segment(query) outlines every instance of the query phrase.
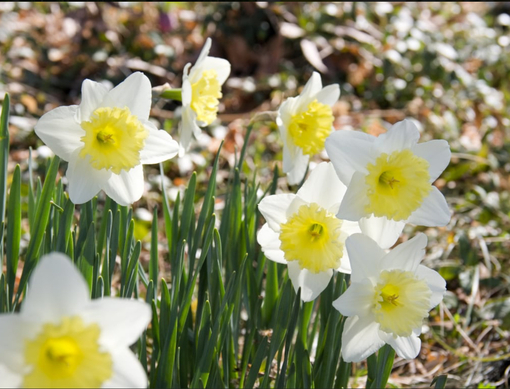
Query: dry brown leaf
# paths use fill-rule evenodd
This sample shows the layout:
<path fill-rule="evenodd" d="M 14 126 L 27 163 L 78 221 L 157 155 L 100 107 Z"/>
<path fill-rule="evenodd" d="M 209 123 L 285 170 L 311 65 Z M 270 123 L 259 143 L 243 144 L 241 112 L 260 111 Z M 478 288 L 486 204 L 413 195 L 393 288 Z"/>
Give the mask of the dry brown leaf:
<path fill-rule="evenodd" d="M 302 39 L 300 43 L 303 53 L 305 57 L 309 62 L 313 66 L 322 73 L 327 73 L 328 69 L 322 60 L 321 56 L 317 47 L 315 43 L 307 39 Z"/>

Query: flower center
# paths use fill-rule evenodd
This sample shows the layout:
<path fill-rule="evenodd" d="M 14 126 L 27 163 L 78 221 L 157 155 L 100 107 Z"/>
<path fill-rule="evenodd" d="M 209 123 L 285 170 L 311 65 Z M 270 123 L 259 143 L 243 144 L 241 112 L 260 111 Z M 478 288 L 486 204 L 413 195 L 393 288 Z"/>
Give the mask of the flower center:
<path fill-rule="evenodd" d="M 100 330 L 97 324 L 85 325 L 80 317 L 65 317 L 60 324 L 45 324 L 36 339 L 25 341 L 25 360 L 28 365 L 32 365 L 32 369 L 24 378 L 23 387 L 73 387 L 84 388 L 99 387 L 112 376 L 112 359 L 109 353 L 100 351 L 98 341 L 100 334 Z"/>
<path fill-rule="evenodd" d="M 380 325 L 380 329 L 385 332 L 393 334 L 397 336 L 410 336 L 413 329 L 420 327 L 424 318 L 428 315 L 431 293 L 429 288 L 425 281 L 417 278 L 412 272 L 400 270 L 385 270 L 380 275 L 379 282 L 375 288 L 373 311 L 376 320 Z"/>
<path fill-rule="evenodd" d="M 291 216 L 287 222 L 281 225 L 280 239 L 281 243 L 280 249 L 284 252 L 286 260 L 291 261 L 297 260 L 302 268 L 304 268 L 314 273 L 325 271 L 329 269 L 337 269 L 340 265 L 344 245 L 339 241 L 340 233 L 341 221 L 314 202 L 309 205 L 302 205 L 295 214 Z"/>
<path fill-rule="evenodd" d="M 216 119 L 218 110 L 219 100 L 222 96 L 220 84 L 217 77 L 217 72 L 211 69 L 203 71 L 202 76 L 196 83 L 192 84 L 192 99 L 190 105 L 197 115 L 197 120 L 203 122 L 207 125 L 211 124 Z"/>
<path fill-rule="evenodd" d="M 395 151 L 391 154 L 382 153 L 373 164 L 367 164 L 368 175 L 364 178 L 368 188 L 369 204 L 365 207 L 365 211 L 379 217 L 385 216 L 389 219 L 400 220 L 407 220 L 413 211 L 419 208 L 432 189 L 430 184 L 429 165 L 426 160 L 413 154 L 410 150 L 406 149 L 401 151 Z"/>
<path fill-rule="evenodd" d="M 325 141 L 331 132 L 334 119 L 330 105 L 319 103 L 316 99 L 308 105 L 307 110 L 298 114 L 292 116 L 288 130 L 294 144 L 303 150 L 303 154 L 314 155 L 323 149 Z"/>
<path fill-rule="evenodd" d="M 118 175 L 123 169 L 127 171 L 140 164 L 140 151 L 143 149 L 148 132 L 136 116 L 132 115 L 128 108 L 117 108 L 103 107 L 95 110 L 92 114 L 89 121 L 85 121 L 81 123 L 81 127 L 85 130 L 86 134 L 80 140 L 85 144 L 80 153 L 80 157 L 84 158 L 89 154 L 91 165 L 98 170 L 103 169 L 110 170 Z"/>

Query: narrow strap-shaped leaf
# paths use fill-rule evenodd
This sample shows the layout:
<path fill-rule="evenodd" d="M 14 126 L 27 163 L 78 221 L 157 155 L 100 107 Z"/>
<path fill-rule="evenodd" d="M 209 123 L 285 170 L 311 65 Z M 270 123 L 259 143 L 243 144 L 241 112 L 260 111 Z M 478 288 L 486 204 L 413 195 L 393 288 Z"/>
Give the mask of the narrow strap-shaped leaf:
<path fill-rule="evenodd" d="M 5 94 L 2 106 L 2 110 L 0 118 L 0 225 L 5 219 L 5 210 L 7 194 L 7 174 L 9 150 L 9 131 L 8 127 L 10 103 L 10 98 L 8 94 Z"/>
<path fill-rule="evenodd" d="M 158 212 L 157 207 L 154 207 L 152 224 L 151 231 L 151 245 L 150 249 L 149 270 L 149 279 L 154 282 L 154 295 L 157 295 L 157 284 L 159 275 L 158 254 Z"/>
<path fill-rule="evenodd" d="M 110 209 L 107 213 L 106 218 L 107 222 L 106 223 L 105 249 L 105 253 L 102 265 L 102 277 L 105 282 L 104 294 L 109 297 L 111 293 L 111 282 L 112 278 L 111 274 L 110 265 L 111 257 L 110 252 L 110 248 L 112 240 L 113 216 L 112 212 Z M 113 259 L 113 263 L 115 262 Z M 115 253 L 114 256 L 115 259 Z"/>
<path fill-rule="evenodd" d="M 8 125 L 9 117 L 10 99 L 8 94 L 5 94 L 2 106 L 2 110 L 0 118 L 0 270 L 3 266 L 2 262 L 3 256 L 3 241 L 5 221 L 5 211 L 7 195 L 7 186 L 9 147 L 9 136 Z"/>
<path fill-rule="evenodd" d="M 267 260 L 266 263 L 267 269 L 264 301 L 262 307 L 262 313 L 263 325 L 266 326 L 270 323 L 273 313 L 277 311 L 274 310 L 278 297 L 278 274 L 277 265 L 275 261 Z"/>
<path fill-rule="evenodd" d="M 70 233 L 71 233 L 71 227 L 73 219 L 74 214 L 75 206 L 70 200 L 66 201 L 64 211 L 61 213 L 58 232 L 56 240 L 56 251 L 69 254 L 66 251 Z"/>
<path fill-rule="evenodd" d="M 385 388 L 391 372 L 395 355 L 395 350 L 389 345 L 387 344 L 379 350 L 377 360 L 377 371 L 376 376 L 372 384 L 371 383 L 371 388 Z"/>
<path fill-rule="evenodd" d="M 30 273 L 36 265 L 38 261 L 37 255 L 41 246 L 43 240 L 43 236 L 47 225 L 50 213 L 51 201 L 55 187 L 55 182 L 60 161 L 59 157 L 55 156 L 52 161 L 48 170 L 42 190 L 37 202 L 35 214 L 34 230 L 31 232 L 31 236 L 26 255 L 25 262 L 18 289 L 14 306 L 18 305 L 21 296 L 26 286 Z"/>
<path fill-rule="evenodd" d="M 443 389 L 446 387 L 447 379 L 447 375 L 440 375 L 436 377 L 435 376 L 431 384 L 435 384 L 434 388 L 437 389 Z"/>
<path fill-rule="evenodd" d="M 299 312 L 301 307 L 301 289 L 299 289 L 294 300 L 293 308 L 288 327 L 286 336 L 285 347 L 283 362 L 281 369 L 278 371 L 278 375 L 276 381 L 276 387 L 281 388 L 285 387 L 286 375 L 286 369 L 288 365 L 288 360 L 292 342 L 294 335 L 295 329 L 297 325 Z"/>
<path fill-rule="evenodd" d="M 137 282 L 138 276 L 138 271 L 139 257 L 141 250 L 141 242 L 138 240 L 133 250 L 129 259 L 128 267 L 126 273 L 125 284 L 123 287 L 121 284 L 121 290 L 125 293 L 120 295 L 123 297 L 128 297 L 128 298 L 132 297 Z"/>
<path fill-rule="evenodd" d="M 14 172 L 10 189 L 7 213 L 6 255 L 6 282 L 9 288 L 8 301 L 12 302 L 13 296 L 13 292 L 18 264 L 20 248 L 21 234 L 21 177 L 19 164 L 17 165 Z"/>

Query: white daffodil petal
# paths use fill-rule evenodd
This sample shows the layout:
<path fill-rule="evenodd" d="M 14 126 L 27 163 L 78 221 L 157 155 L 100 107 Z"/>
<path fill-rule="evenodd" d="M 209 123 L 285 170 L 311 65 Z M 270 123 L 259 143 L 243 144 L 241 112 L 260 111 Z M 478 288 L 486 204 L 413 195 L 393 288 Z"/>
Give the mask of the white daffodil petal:
<path fill-rule="evenodd" d="M 65 316 L 71 316 L 81 311 L 88 302 L 90 293 L 88 287 L 83 278 L 67 256 L 56 252 L 43 256 L 30 278 L 27 296 L 22 305 L 21 310 L 22 317 L 27 320 L 32 320 L 36 322 L 50 322 L 57 323 Z"/>
<path fill-rule="evenodd" d="M 207 56 L 198 68 L 195 64 L 196 69 L 194 73 L 196 80 L 190 78 L 191 83 L 197 82 L 200 78 L 203 71 L 208 70 L 212 70 L 216 71 L 219 84 L 222 86 L 230 74 L 231 66 L 228 60 L 220 58 L 212 57 Z"/>
<path fill-rule="evenodd" d="M 386 253 L 370 238 L 362 234 L 354 234 L 345 241 L 352 265 L 351 285 L 333 304 L 334 308 L 349 317 L 346 322 L 342 336 L 343 348 L 342 353 L 346 361 L 358 362 L 367 357 L 385 343 L 391 345 L 401 357 L 409 359 L 416 357 L 420 348 L 419 337 L 423 321 L 427 316 L 433 302 L 438 304 L 445 290 L 444 280 L 437 273 L 430 271 L 418 264 L 423 257 L 427 241 L 425 235 L 421 234 Z"/>
<path fill-rule="evenodd" d="M 22 376 L 22 385 L 29 387 L 40 385 L 47 387 L 70 386 L 78 386 L 83 383 L 99 387 L 146 387 L 147 383 L 146 373 L 137 358 L 126 345 L 135 342 L 151 320 L 151 310 L 146 303 L 112 298 L 91 301 L 87 284 L 70 258 L 60 253 L 51 253 L 41 258 L 28 283 L 28 291 L 23 301 L 20 313 L 0 314 L 0 364 L 6 366 L 15 374 Z M 16 379 L 1 373 L 0 378 L 1 385 L 8 383 L 13 385 L 17 384 Z M 70 356 L 70 365 L 55 362 L 55 357 Z M 94 369 L 94 362 L 101 363 Z"/>
<path fill-rule="evenodd" d="M 338 176 L 345 185 L 349 184 L 353 175 L 356 171 L 367 173 L 367 164 L 373 162 L 377 156 L 373 156 L 372 148 L 375 137 L 362 132 L 346 130 L 340 130 L 331 133 L 325 142 L 325 147 L 329 157 L 334 166 Z"/>
<path fill-rule="evenodd" d="M 431 227 L 440 226 L 446 226 L 449 222 L 451 218 L 451 213 L 445 198 L 438 188 L 432 185 L 432 190 L 428 196 L 423 201 L 422 206 L 412 213 L 406 222 L 418 225 Z"/>
<path fill-rule="evenodd" d="M 111 174 L 110 178 L 104 184 L 103 189 L 107 195 L 120 205 L 125 206 L 132 204 L 140 199 L 144 191 L 144 177 L 142 165 L 137 165 L 128 172 L 123 170 L 118 174 Z"/>
<path fill-rule="evenodd" d="M 23 352 L 24 343 L 23 340 L 23 333 L 27 330 L 38 328 L 37 324 L 31 323 L 26 323 L 16 314 L 9 314 L 5 313 L 0 315 L 0 365 L 5 365 L 6 366 L 15 373 L 22 373 L 24 363 Z M 0 383 L 3 383 L 3 376 L 0 374 Z"/>
<path fill-rule="evenodd" d="M 355 222 L 346 220 L 342 220 L 342 224 L 341 228 L 342 232 L 343 233 L 348 236 L 352 235 L 356 233 L 362 233 L 362 230 L 358 222 Z"/>
<path fill-rule="evenodd" d="M 288 207 L 286 211 L 286 218 L 290 218 L 294 215 L 299 212 L 299 208 L 304 205 L 308 205 L 309 206 L 310 204 L 304 200 L 299 196 L 295 195 L 294 199 L 291 202 Z"/>
<path fill-rule="evenodd" d="M 182 103 L 183 107 L 187 107 L 191 104 L 192 96 L 192 88 L 190 82 L 188 78 L 184 79 L 182 84 L 181 93 Z"/>
<path fill-rule="evenodd" d="M 112 355 L 113 363 L 113 377 L 104 383 L 103 383 L 102 388 L 147 388 L 147 377 L 145 371 L 135 355 L 127 348 L 123 349 L 118 349 L 115 354 Z"/>
<path fill-rule="evenodd" d="M 81 94 L 82 98 L 79 108 L 77 119 L 80 124 L 83 121 L 88 121 L 91 115 L 101 104 L 108 92 L 108 88 L 103 84 L 87 79 L 82 82 Z"/>
<path fill-rule="evenodd" d="M 104 169 L 98 170 L 92 167 L 89 162 L 89 157 L 81 158 L 78 155 L 80 150 L 77 150 L 69 160 L 69 162 L 66 174 L 69 184 L 68 190 L 70 200 L 75 204 L 82 204 L 90 200 L 97 195 L 102 188 L 102 183 L 106 183 L 112 173 Z"/>
<path fill-rule="evenodd" d="M 377 242 L 377 243 L 381 248 L 385 249 L 389 248 L 395 244 L 402 232 L 405 226 L 405 221 L 398 221 L 390 220 L 385 217 L 377 217 L 373 216 L 361 218 L 359 222 L 362 233 L 368 236 Z"/>
<path fill-rule="evenodd" d="M 75 118 L 78 111 L 78 106 L 74 105 L 72 106 L 59 107 L 43 115 L 36 124 L 34 130 L 37 135 L 54 153 L 65 161 L 69 161 L 74 151 L 83 145 L 80 138 L 85 135 L 85 132 Z"/>
<path fill-rule="evenodd" d="M 341 182 L 337 176 L 334 168 L 331 163 L 322 162 L 311 172 L 308 178 L 301 188 L 298 190 L 297 195 L 308 202 L 314 202 L 329 210 L 336 205 L 336 209 L 334 213 L 338 212 L 338 207 L 347 189 L 347 187 Z"/>
<path fill-rule="evenodd" d="M 124 81 L 108 92 L 103 101 L 103 105 L 107 107 L 114 107 L 123 108 L 127 107 L 132 115 L 136 116 L 141 120 L 148 119 L 150 113 L 152 98 L 152 89 L 150 81 L 147 76 L 140 72 L 135 72 L 126 78 Z"/>
<path fill-rule="evenodd" d="M 212 42 L 211 38 L 208 37 L 205 42 L 203 47 L 195 63 L 195 66 L 200 66 L 204 60 L 205 60 L 208 55 L 210 51 L 211 45 L 212 47 Z"/>
<path fill-rule="evenodd" d="M 353 176 L 351 181 L 348 186 L 339 208 L 337 215 L 338 218 L 343 220 L 358 221 L 366 215 L 365 207 L 368 201 L 366 194 L 366 186 L 364 174 L 357 172 Z"/>
<path fill-rule="evenodd" d="M 410 119 L 404 119 L 404 120 L 396 123 L 385 133 L 378 136 L 375 141 L 375 145 L 379 152 L 390 154 L 394 151 L 398 150 L 409 149 L 416 145 L 419 139 L 420 135 L 419 131 L 415 124 Z"/>
<path fill-rule="evenodd" d="M 294 108 L 297 98 L 291 97 L 285 100 L 281 105 L 278 111 L 276 122 L 280 131 L 280 135 L 282 140 L 286 143 L 287 135 L 287 128 L 289 125 L 294 111 L 295 113 L 295 108 Z"/>
<path fill-rule="evenodd" d="M 321 91 L 322 87 L 322 83 L 321 79 L 320 74 L 314 71 L 302 91 L 296 103 L 295 108 L 296 112 L 301 112 L 305 111 L 310 103 L 314 100 L 316 95 Z"/>
<path fill-rule="evenodd" d="M 347 274 L 351 274 L 352 273 L 352 269 L 350 263 L 350 262 L 346 248 L 344 245 L 343 254 L 343 255 L 341 259 L 340 266 L 336 269 L 339 273 L 340 272 Z"/>
<path fill-rule="evenodd" d="M 380 272 L 380 266 L 381 260 L 386 253 L 379 247 L 375 241 L 362 234 L 355 234 L 346 239 L 346 245 L 350 260 L 352 269 L 351 282 L 361 282 L 362 279 L 370 277 L 376 277 Z M 353 260 L 353 258 L 360 258 L 357 260 Z"/>
<path fill-rule="evenodd" d="M 149 135 L 145 140 L 145 144 L 140 153 L 140 160 L 142 164 L 153 164 L 165 161 L 177 155 L 179 151 L 179 145 L 170 135 L 170 134 L 163 130 L 159 130 L 155 128 L 151 128 L 146 125 L 146 127 L 149 131 Z"/>
<path fill-rule="evenodd" d="M 395 350 L 398 356 L 404 359 L 413 359 L 417 357 L 420 351 L 421 345 L 421 341 L 419 337 L 414 335 L 407 337 L 395 337 L 389 336 L 387 341 L 390 346 Z"/>
<path fill-rule="evenodd" d="M 262 250 L 267 258 L 278 263 L 287 264 L 287 261 L 285 260 L 284 253 L 280 248 L 281 243 L 279 239 L 279 234 L 270 228 L 266 222 L 259 231 L 257 235 L 257 241 L 261 247 Z"/>
<path fill-rule="evenodd" d="M 183 157 L 184 152 L 188 150 L 191 143 L 192 135 L 196 131 L 195 126 L 200 131 L 196 123 L 196 115 L 193 110 L 189 107 L 184 107 L 182 111 L 182 118 L 181 122 L 179 126 L 179 145 L 180 143 L 179 157 Z"/>
<path fill-rule="evenodd" d="M 294 168 L 296 156 L 297 152 L 298 154 L 298 149 L 288 137 L 284 138 L 283 157 L 283 172 L 286 173 L 292 171 Z M 301 152 L 301 156 L 303 156 L 302 154 Z"/>
<path fill-rule="evenodd" d="M 288 171 L 286 171 L 287 175 L 287 180 L 290 185 L 297 185 L 302 181 L 305 176 L 308 165 L 309 157 L 308 155 L 303 155 L 301 149 L 297 148 L 292 168 Z"/>
<path fill-rule="evenodd" d="M 287 220 L 286 212 L 293 200 L 295 199 L 296 195 L 292 194 L 279 194 L 275 195 L 268 196 L 262 199 L 258 205 L 259 210 L 262 214 L 271 228 L 278 233 L 280 230 L 280 225 L 286 222 Z"/>
<path fill-rule="evenodd" d="M 14 373 L 14 372 L 9 369 L 5 366 L 0 364 L 0 388 L 17 388 L 21 387 L 23 379 L 22 375 Z"/>
<path fill-rule="evenodd" d="M 334 85 L 329 85 L 325 87 L 320 91 L 317 93 L 315 97 L 320 103 L 325 104 L 331 106 L 335 104 L 338 100 L 340 96 L 340 88 L 338 84 L 332 84 Z"/>
<path fill-rule="evenodd" d="M 357 282 L 351 283 L 348 289 L 333 302 L 333 306 L 344 316 L 365 316 L 370 314 L 374 299 L 375 291 L 373 286 L 368 279 L 364 279 L 358 283 Z"/>
<path fill-rule="evenodd" d="M 415 272 L 424 257 L 427 243 L 427 239 L 426 235 L 422 233 L 418 233 L 415 237 L 397 246 L 386 255 L 382 260 L 381 265 L 381 269 L 387 270 L 398 269 L 402 269 L 400 270 Z"/>
<path fill-rule="evenodd" d="M 323 290 L 327 287 L 333 274 L 333 270 L 328 270 L 317 273 L 313 273 L 305 269 L 302 269 L 297 261 L 290 261 L 288 264 L 288 274 L 296 292 L 301 288 L 301 299 L 306 302 L 311 301 L 318 297 Z"/>
<path fill-rule="evenodd" d="M 444 278 L 436 271 L 422 265 L 419 265 L 417 269 L 416 274 L 421 279 L 425 280 L 432 293 L 430 300 L 430 310 L 436 306 L 441 302 L 446 291 L 446 282 Z"/>
<path fill-rule="evenodd" d="M 426 142 L 417 144 L 412 147 L 412 152 L 419 157 L 424 158 L 429 164 L 430 182 L 434 182 L 441 174 L 445 170 L 449 163 L 451 158 L 451 151 L 448 142 L 444 140 L 433 140 Z"/>
<path fill-rule="evenodd" d="M 365 359 L 374 353 L 386 343 L 379 337 L 379 324 L 376 323 L 368 318 L 361 318 L 357 316 L 353 316 L 346 319 L 342 336 L 342 356 L 345 362 L 359 362 Z"/>
<path fill-rule="evenodd" d="M 81 315 L 86 322 L 93 323 L 97 323 L 101 329 L 101 334 L 100 343 L 109 348 L 122 346 L 127 347 L 135 343 L 151 321 L 152 315 L 151 309 L 149 305 L 141 301 L 117 298 L 105 297 L 101 299 L 91 301 L 83 311 Z"/>

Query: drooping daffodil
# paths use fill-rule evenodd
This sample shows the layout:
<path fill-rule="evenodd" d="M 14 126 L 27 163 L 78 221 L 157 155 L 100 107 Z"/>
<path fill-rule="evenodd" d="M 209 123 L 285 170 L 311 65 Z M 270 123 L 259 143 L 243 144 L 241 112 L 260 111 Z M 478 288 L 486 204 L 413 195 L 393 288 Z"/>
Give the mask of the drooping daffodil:
<path fill-rule="evenodd" d="M 301 287 L 301 298 L 305 301 L 314 300 L 327 286 L 335 271 L 350 273 L 349 259 L 344 243 L 347 237 L 355 233 L 363 232 L 358 223 L 339 219 L 335 216 L 346 188 L 338 178 L 331 163 L 322 162 L 318 164 L 296 194 L 278 194 L 265 197 L 258 206 L 267 223 L 262 226 L 257 236 L 257 240 L 268 259 L 288 266 L 288 274 L 296 291 Z M 384 235 L 381 231 L 367 222 L 370 233 Z"/>
<path fill-rule="evenodd" d="M 325 141 L 333 129 L 334 118 L 331 107 L 338 99 L 340 95 L 339 84 L 333 84 L 323 88 L 321 78 L 317 71 L 313 73 L 299 96 L 286 99 L 279 108 L 276 120 L 283 143 L 283 170 L 287 175 L 289 185 L 296 185 L 304 178 L 310 157 L 323 150 Z"/>
<path fill-rule="evenodd" d="M 198 137 L 201 132 L 200 127 L 208 126 L 216 119 L 218 111 L 219 100 L 222 96 L 221 87 L 229 76 L 231 67 L 229 62 L 225 59 L 208 56 L 211 46 L 211 39 L 207 38 L 203 48 L 194 66 L 190 70 L 191 62 L 185 66 L 183 71 L 182 94 L 182 120 L 180 124 L 180 135 L 179 142 L 181 147 L 179 153 L 181 157 L 189 148 L 192 136 Z"/>
<path fill-rule="evenodd" d="M 340 130 L 331 134 L 324 145 L 340 179 L 348 188 L 340 206 L 337 216 L 346 220 L 357 221 L 363 218 L 379 218 L 380 223 L 386 225 L 385 230 L 392 231 L 394 238 L 389 240 L 396 241 L 406 223 L 425 226 L 445 226 L 450 220 L 450 210 L 443 194 L 432 184 L 449 164 L 451 153 L 448 143 L 444 140 L 434 140 L 418 143 L 420 133 L 413 121 L 407 119 L 393 125 L 387 132 L 376 137 L 359 131 Z"/>
<path fill-rule="evenodd" d="M 419 264 L 424 257 L 427 238 L 422 232 L 418 235 L 387 252 L 379 247 L 374 240 L 363 234 L 354 234 L 345 241 L 352 269 L 350 286 L 340 297 L 333 302 L 333 306 L 343 315 L 347 317 L 342 335 L 342 357 L 347 362 L 358 362 L 367 358 L 385 344 L 389 344 L 401 358 L 412 359 L 418 355 L 421 345 L 420 336 L 424 322 L 430 310 L 440 303 L 445 292 L 445 280 L 435 271 Z"/>
<path fill-rule="evenodd" d="M 135 343 L 150 322 L 151 316 L 151 307 L 142 301 L 108 297 L 91 301 L 88 287 L 84 279 L 68 257 L 59 253 L 51 253 L 41 258 L 29 281 L 28 293 L 23 302 L 19 313 L 6 313 L 0 314 L 0 380 L 0 387 L 69 388 L 147 387 L 147 376 L 140 362 L 128 346 Z"/>
<path fill-rule="evenodd" d="M 162 162 L 177 155 L 179 146 L 166 131 L 160 130 L 149 120 L 151 105 L 151 83 L 144 74 L 137 72 L 128 77 L 122 83 L 110 90 L 103 84 L 86 79 L 82 84 L 82 102 L 78 105 L 59 107 L 43 115 L 35 125 L 35 132 L 50 149 L 58 156 L 69 163 L 66 174 L 69 185 L 69 195 L 72 202 L 78 204 L 87 202 L 102 190 L 120 205 L 129 205 L 141 198 L 144 188 L 144 178 L 142 165 Z"/>

